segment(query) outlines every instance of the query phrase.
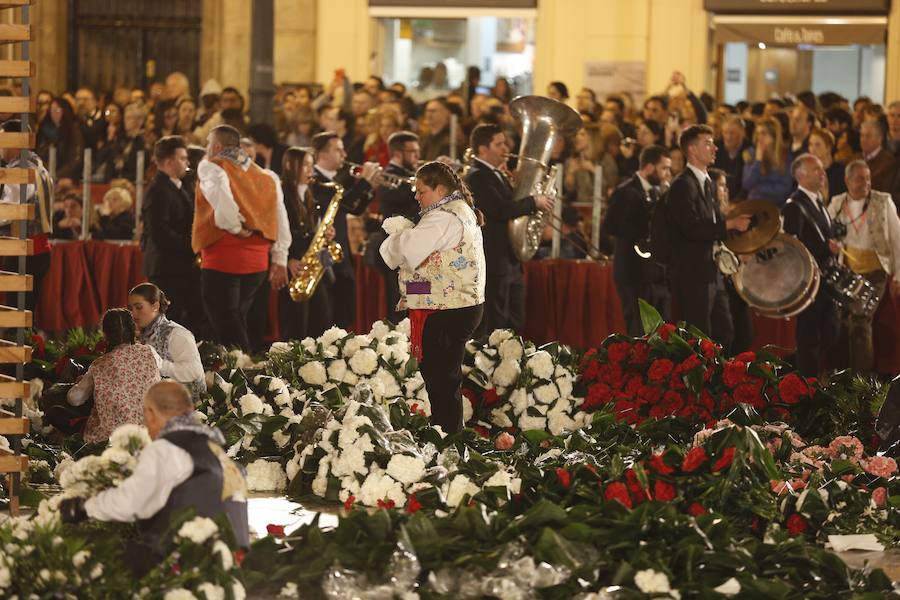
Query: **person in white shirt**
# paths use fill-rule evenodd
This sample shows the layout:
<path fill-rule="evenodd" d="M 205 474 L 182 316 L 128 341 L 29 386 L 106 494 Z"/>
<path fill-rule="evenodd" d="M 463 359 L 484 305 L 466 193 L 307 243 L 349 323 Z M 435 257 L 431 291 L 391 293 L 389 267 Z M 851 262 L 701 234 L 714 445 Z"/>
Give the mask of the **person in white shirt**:
<path fill-rule="evenodd" d="M 206 391 L 205 376 L 204 370 L 194 336 L 191 331 L 167 318 L 166 313 L 169 306 L 169 301 L 164 292 L 153 283 L 142 283 L 129 290 L 128 306 L 139 332 L 139 342 L 152 346 L 160 357 L 160 374 L 163 378 L 172 379 L 181 383 L 189 389 L 195 402 L 199 400 L 200 394 Z"/>
<path fill-rule="evenodd" d="M 140 535 L 125 548 L 127 562 L 138 575 L 146 573 L 165 556 L 169 540 L 171 519 L 185 508 L 193 508 L 197 516 L 214 518 L 222 514 L 227 514 L 239 547 L 249 547 L 246 499 L 247 485 L 240 468 L 227 457 L 223 448 L 224 438 L 220 431 L 200 423 L 193 415 L 193 404 L 189 391 L 178 382 L 164 381 L 151 386 L 143 398 L 143 420 L 152 441 L 140 452 L 133 473 L 118 485 L 89 498 L 67 498 L 60 503 L 60 513 L 64 523 L 77 522 L 90 518 L 102 521 L 137 522 Z"/>
<path fill-rule="evenodd" d="M 201 287 L 206 314 L 220 344 L 250 350 L 247 317 L 257 292 L 266 279 L 266 271 L 272 288 L 277 290 L 287 285 L 287 257 L 291 236 L 279 178 L 275 174 L 256 165 L 240 147 L 240 133 L 232 127 L 224 125 L 213 129 L 209 136 L 206 158 L 198 166 L 198 182 L 192 231 L 192 249 L 201 255 Z"/>
<path fill-rule="evenodd" d="M 842 224 L 846 230 L 846 234 L 841 241 L 843 262 L 854 272 L 862 275 L 874 286 L 879 297 L 883 297 L 889 281 L 891 294 L 900 295 L 900 221 L 890 194 L 872 189 L 871 171 L 865 160 L 854 160 L 845 167 L 845 180 L 848 192 L 835 196 L 829 205 L 828 212 L 833 222 Z M 846 312 L 845 319 L 849 344 L 849 366 L 861 373 L 872 372 L 874 365 L 874 352 L 872 334 L 873 315 L 868 316 Z"/>
<path fill-rule="evenodd" d="M 412 352 L 419 361 L 431 404 L 432 422 L 447 432 L 457 432 L 463 428 L 461 389 L 462 377 L 461 367 L 466 343 L 481 321 L 485 296 L 486 266 L 481 227 L 484 219 L 475 208 L 469 190 L 450 167 L 440 162 L 428 162 L 416 172 L 416 199 L 421 207 L 419 223 L 414 224 L 402 215 L 384 221 L 384 229 L 389 235 L 380 248 L 380 254 L 389 268 L 398 269 L 401 297 L 398 308 L 408 308 L 410 321 L 410 343 Z"/>

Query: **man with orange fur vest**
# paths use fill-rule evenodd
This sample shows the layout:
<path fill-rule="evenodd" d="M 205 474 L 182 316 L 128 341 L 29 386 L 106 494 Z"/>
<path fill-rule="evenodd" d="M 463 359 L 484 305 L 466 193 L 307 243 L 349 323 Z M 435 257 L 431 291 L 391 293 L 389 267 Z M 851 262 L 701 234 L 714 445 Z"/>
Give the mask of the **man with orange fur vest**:
<path fill-rule="evenodd" d="M 292 240 L 278 176 L 256 165 L 240 147 L 240 133 L 230 125 L 216 126 L 208 135 L 207 156 L 199 164 L 192 237 L 192 249 L 201 256 L 201 288 L 205 310 L 219 343 L 249 351 L 247 316 L 257 290 L 265 283 L 267 272 L 272 289 L 279 289 L 287 285 L 287 252 Z"/>

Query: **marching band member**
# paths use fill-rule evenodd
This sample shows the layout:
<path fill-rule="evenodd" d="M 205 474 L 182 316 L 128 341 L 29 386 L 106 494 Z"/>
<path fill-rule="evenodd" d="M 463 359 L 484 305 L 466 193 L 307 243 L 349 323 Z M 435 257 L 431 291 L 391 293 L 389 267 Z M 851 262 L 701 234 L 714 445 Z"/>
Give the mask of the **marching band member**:
<path fill-rule="evenodd" d="M 429 161 L 416 172 L 416 198 L 421 208 L 417 225 L 400 217 L 401 227 L 390 220 L 383 225 L 390 235 L 379 250 L 388 267 L 400 269 L 401 305 L 409 309 L 411 325 L 411 349 L 420 361 L 422 374 L 431 403 L 432 423 L 440 426 L 448 433 L 462 430 L 461 366 L 466 342 L 472 335 L 482 318 L 487 273 L 481 226 L 481 213 L 475 209 L 468 189 L 452 169 L 443 163 Z"/>
<path fill-rule="evenodd" d="M 811 154 L 805 153 L 797 157 L 791 165 L 791 173 L 798 183 L 798 188 L 788 199 L 782 208 L 784 232 L 795 236 L 810 252 L 822 270 L 832 262 L 840 250 L 839 242 L 833 239 L 831 218 L 823 204 L 820 192 L 826 181 L 826 173 L 820 160 Z M 812 377 L 818 375 L 820 356 L 834 344 L 839 334 L 839 324 L 837 307 L 834 301 L 824 290 L 824 286 L 820 286 L 813 303 L 798 315 L 796 325 L 796 368 L 803 376 Z"/>
<path fill-rule="evenodd" d="M 845 263 L 853 271 L 864 276 L 874 287 L 879 297 L 883 297 L 888 283 L 893 294 L 900 295 L 900 222 L 890 193 L 872 190 L 870 167 L 861 159 L 850 162 L 845 169 L 845 180 L 848 191 L 833 198 L 828 208 L 829 214 L 834 222 L 842 224 L 847 232 L 842 241 Z M 874 353 L 872 333 L 873 316 L 855 315 L 851 313 L 846 315 L 850 365 L 857 372 L 864 373 L 872 371 L 874 366 Z"/>
<path fill-rule="evenodd" d="M 505 164 L 509 148 L 506 136 L 501 127 L 493 124 L 481 124 L 472 130 L 470 146 L 476 158 L 466 180 L 478 209 L 484 214 L 485 253 L 488 269 L 484 318 L 480 328 L 481 333 L 488 335 L 496 329 L 508 328 L 521 332 L 525 322 L 525 299 L 522 266 L 513 251 L 508 232 L 508 224 L 511 219 L 541 210 L 552 210 L 554 199 L 540 195 L 529 197 L 517 202 L 513 200 L 514 187 L 500 167 Z"/>

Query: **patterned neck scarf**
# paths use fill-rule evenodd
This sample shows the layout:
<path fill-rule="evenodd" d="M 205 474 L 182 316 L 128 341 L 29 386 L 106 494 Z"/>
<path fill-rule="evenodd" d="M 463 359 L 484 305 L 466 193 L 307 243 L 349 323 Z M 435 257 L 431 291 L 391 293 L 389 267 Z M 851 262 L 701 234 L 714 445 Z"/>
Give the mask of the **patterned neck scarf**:
<path fill-rule="evenodd" d="M 421 209 L 418 216 L 422 217 L 426 214 L 444 205 L 456 200 L 466 200 L 461 190 L 457 190 L 444 197 L 436 203 L 426 208 Z"/>
<path fill-rule="evenodd" d="M 220 151 L 216 156 L 218 158 L 224 158 L 234 163 L 243 169 L 246 169 L 248 164 L 252 161 L 248 154 L 240 147 L 227 147 Z"/>

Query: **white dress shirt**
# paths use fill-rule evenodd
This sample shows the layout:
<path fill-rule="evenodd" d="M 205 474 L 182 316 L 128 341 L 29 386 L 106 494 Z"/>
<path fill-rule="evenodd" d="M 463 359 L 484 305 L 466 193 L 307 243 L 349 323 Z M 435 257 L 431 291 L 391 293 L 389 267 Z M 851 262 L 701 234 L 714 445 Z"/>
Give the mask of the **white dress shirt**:
<path fill-rule="evenodd" d="M 227 172 L 221 167 L 205 158 L 199 163 L 197 171 L 202 193 L 214 210 L 214 221 L 217 227 L 235 235 L 239 234 L 246 219 L 241 213 L 232 193 Z M 276 192 L 276 208 L 277 229 L 276 238 L 271 247 L 272 263 L 282 266 L 287 265 L 287 256 L 291 241 L 291 235 L 280 180 L 275 173 L 267 169 L 262 170 L 274 180 Z M 247 161 L 244 171 L 248 170 L 253 163 Z"/>
<path fill-rule="evenodd" d="M 99 493 L 85 502 L 85 510 L 91 518 L 104 521 L 129 522 L 152 517 L 164 507 L 173 489 L 190 477 L 194 469 L 194 462 L 186 451 L 163 439 L 157 439 L 145 447 L 139 455 L 135 469 L 132 474 L 119 485 Z"/>
<path fill-rule="evenodd" d="M 194 336 L 190 331 L 182 327 L 173 327 L 169 332 L 168 349 L 172 360 L 158 359 L 160 373 L 162 377 L 185 383 L 193 382 L 203 378 L 205 374 Z"/>
<path fill-rule="evenodd" d="M 415 269 L 434 252 L 448 250 L 461 242 L 463 234 L 463 224 L 455 215 L 439 209 L 427 212 L 415 227 L 404 230 L 397 234 L 390 235 L 380 247 L 380 252 L 386 264 L 393 270 L 404 264 L 411 269 Z"/>

